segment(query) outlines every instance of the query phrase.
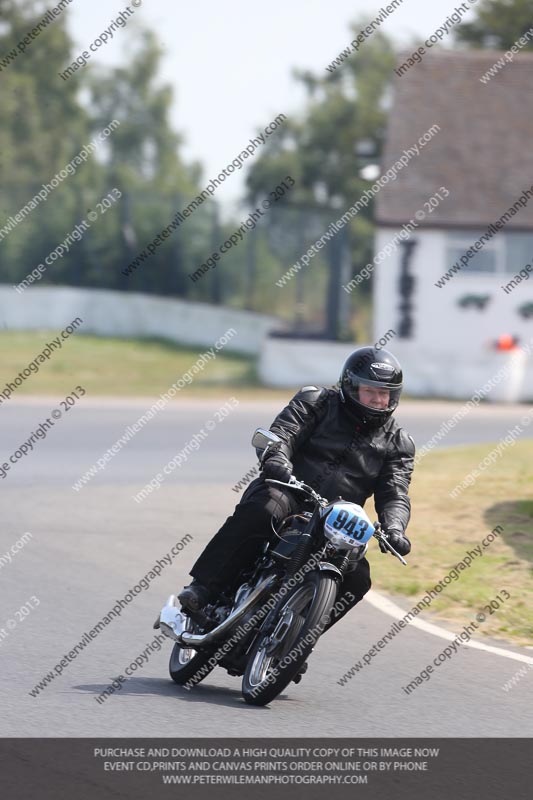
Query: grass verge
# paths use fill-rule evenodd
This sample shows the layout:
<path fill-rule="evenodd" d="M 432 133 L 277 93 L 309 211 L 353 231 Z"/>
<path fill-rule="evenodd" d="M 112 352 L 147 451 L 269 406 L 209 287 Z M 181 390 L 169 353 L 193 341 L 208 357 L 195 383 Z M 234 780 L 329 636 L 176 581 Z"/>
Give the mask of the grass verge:
<path fill-rule="evenodd" d="M 448 574 L 450 570 L 499 525 L 504 529 L 474 560 L 470 567 L 460 572 L 457 580 L 452 580 L 432 602 L 429 610 L 451 623 L 457 631 L 474 619 L 478 611 L 488 615 L 476 634 L 505 639 L 519 645 L 533 645 L 533 510 L 532 489 L 533 467 L 533 441 L 522 440 L 510 448 L 455 500 L 448 495 L 460 480 L 483 460 L 492 447 L 488 444 L 454 448 L 429 454 L 415 471 L 411 488 L 412 514 L 409 533 L 413 546 L 406 568 L 392 557 L 382 558 L 379 552 L 372 559 L 373 581 L 375 588 L 402 595 L 415 605 L 425 593 Z M 483 607 L 505 588 L 512 596 L 491 614 Z"/>
<path fill-rule="evenodd" d="M 179 346 L 166 340 L 105 338 L 75 334 L 63 341 L 61 350 L 55 349 L 49 360 L 39 366 L 39 371 L 30 375 L 16 389 L 12 397 L 33 395 L 66 394 L 79 384 L 87 390 L 88 395 L 137 396 L 156 396 L 164 392 L 187 371 L 208 348 Z M 224 348 L 176 397 L 220 395 L 237 389 L 239 397 L 247 395 L 251 397 L 268 394 L 268 390 L 260 386 L 256 375 L 254 358 L 232 353 Z M 0 391 L 17 377 L 58 334 L 44 330 L 25 332 L 0 332 Z M 282 394 L 291 397 L 290 390 Z"/>

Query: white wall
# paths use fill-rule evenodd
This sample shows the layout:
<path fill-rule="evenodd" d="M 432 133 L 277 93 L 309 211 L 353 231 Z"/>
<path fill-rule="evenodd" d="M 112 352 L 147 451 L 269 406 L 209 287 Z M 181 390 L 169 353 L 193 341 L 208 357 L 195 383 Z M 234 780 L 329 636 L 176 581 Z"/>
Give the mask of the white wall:
<path fill-rule="evenodd" d="M 446 261 L 446 232 L 434 230 L 416 231 L 419 243 L 412 258 L 411 269 L 417 280 L 413 297 L 414 338 L 409 340 L 394 337 L 380 343 L 399 358 L 404 370 L 405 392 L 414 396 L 468 399 L 484 386 L 505 367 L 504 378 L 498 377 L 483 393 L 487 400 L 509 402 L 533 400 L 533 362 L 520 351 L 503 352 L 493 350 L 492 343 L 502 334 L 508 333 L 520 337 L 522 345 L 531 344 L 533 352 L 533 321 L 524 320 L 516 314 L 516 307 L 533 298 L 533 282 L 520 284 L 511 297 L 501 290 L 502 277 L 467 275 L 467 269 L 439 288 L 434 285 L 450 266 Z M 358 344 L 350 344 L 273 338 L 265 340 L 261 349 L 259 374 L 266 384 L 283 387 L 292 387 L 310 384 L 330 385 L 336 382 L 344 359 Z M 390 330 L 399 331 L 400 316 L 398 286 L 401 252 L 400 247 L 374 269 L 374 321 L 373 342 L 387 337 Z M 491 294 L 491 299 L 484 311 L 460 308 L 456 301 L 467 294 Z M 379 253 L 400 229 L 378 230 L 374 252 Z"/>
<path fill-rule="evenodd" d="M 485 352 L 476 360 L 459 361 L 456 354 L 440 354 L 438 358 L 423 344 L 408 343 L 396 338 L 383 345 L 399 359 L 404 371 L 404 393 L 420 397 L 439 397 L 451 399 L 469 399 L 477 390 L 482 390 L 488 380 L 505 367 L 504 379 L 499 375 L 481 395 L 490 402 L 513 402 L 533 400 L 533 373 L 530 362 L 520 350 L 508 353 L 498 352 Z M 286 340 L 278 338 L 266 338 L 262 345 L 258 370 L 261 380 L 267 385 L 286 388 L 292 388 L 316 384 L 329 387 L 337 382 L 344 360 L 359 344 L 323 342 L 312 340 Z"/>
<path fill-rule="evenodd" d="M 279 321 L 272 317 L 237 310 L 134 293 L 63 287 L 32 287 L 20 295 L 10 286 L 0 285 L 0 328 L 21 330 L 42 329 L 62 329 L 78 315 L 84 320 L 83 332 L 105 336 L 128 337 L 157 336 L 185 344 L 210 346 L 231 326 L 238 332 L 231 342 L 232 351 L 259 355 L 259 375 L 266 385 L 295 388 L 307 384 L 333 385 L 337 380 L 344 360 L 357 344 L 267 338 L 269 330 L 280 327 Z M 489 312 L 464 311 L 454 306 L 451 299 L 470 291 L 478 293 L 481 288 L 474 277 L 464 278 L 470 283 L 467 290 L 457 277 L 443 290 L 432 286 L 445 269 L 441 233 L 424 231 L 412 268 L 420 279 L 415 296 L 415 338 L 411 341 L 394 338 L 385 346 L 398 356 L 404 368 L 406 393 L 416 396 L 435 396 L 451 398 L 468 398 L 505 365 L 510 363 L 509 378 L 494 388 L 487 397 L 494 401 L 533 400 L 533 377 L 532 360 L 523 358 L 520 353 L 493 352 L 487 343 L 501 333 L 508 331 L 522 337 L 523 344 L 533 338 L 533 322 L 524 321 L 501 305 L 501 300 L 513 299 L 501 292 L 493 300 L 495 311 L 490 310 L 490 320 L 483 320 Z M 395 253 L 376 269 L 374 341 L 391 329 L 397 329 L 397 286 L 399 255 Z M 391 239 L 391 233 L 380 231 L 377 238 L 376 252 Z"/>
<path fill-rule="evenodd" d="M 533 336 L 533 321 L 524 320 L 514 310 L 528 299 L 533 301 L 533 279 L 530 290 L 527 283 L 523 283 L 509 296 L 501 290 L 502 277 L 483 274 L 468 273 L 468 266 L 457 274 L 441 289 L 434 285 L 451 266 L 446 260 L 446 231 L 422 230 L 411 235 L 419 241 L 410 265 L 417 282 L 413 297 L 415 328 L 414 333 L 417 344 L 426 343 L 434 353 L 463 353 L 465 357 L 476 356 L 487 348 L 500 334 L 511 333 L 526 341 Z M 374 289 L 374 329 L 376 334 L 382 329 L 397 328 L 399 296 L 398 285 L 401 251 L 400 247 L 376 267 Z M 474 308 L 462 309 L 456 302 L 467 294 L 491 295 L 491 300 L 482 312 Z M 376 237 L 375 253 L 379 252 L 400 229 L 387 228 L 379 231 Z"/>
<path fill-rule="evenodd" d="M 260 379 L 267 385 L 281 387 L 298 387 L 317 384 L 323 386 L 331 386 L 337 382 L 344 361 L 356 346 L 349 343 L 322 342 L 314 340 L 281 339 L 277 338 L 265 338 L 262 345 L 258 370 Z"/>
<path fill-rule="evenodd" d="M 401 360 L 406 376 L 406 391 L 414 395 L 468 398 L 507 363 L 511 364 L 510 377 L 491 392 L 491 400 L 533 400 L 533 374 L 531 357 L 524 359 L 521 353 L 495 352 L 491 345 L 502 333 L 518 336 L 522 345 L 533 344 L 533 319 L 525 320 L 515 312 L 518 306 L 533 299 L 533 282 L 523 282 L 508 296 L 501 288 L 502 276 L 468 274 L 468 267 L 448 281 L 442 289 L 434 285 L 451 266 L 446 260 L 446 231 L 418 230 L 413 235 L 419 240 L 411 261 L 411 271 L 417 281 L 412 299 L 414 326 L 412 339 L 396 339 L 390 343 L 390 349 Z M 376 268 L 374 284 L 374 335 L 376 339 L 390 328 L 397 330 L 400 317 L 398 285 L 402 249 L 398 248 Z M 491 299 L 483 312 L 474 308 L 462 309 L 456 302 L 467 294 L 490 295 Z M 379 229 L 376 237 L 375 252 L 379 253 L 400 229 Z"/>
<path fill-rule="evenodd" d="M 152 295 L 106 290 L 64 287 L 30 287 L 19 295 L 12 286 L 0 285 L 0 328 L 21 330 L 44 329 L 63 329 L 70 321 L 79 316 L 84 320 L 81 332 L 113 337 L 161 337 L 184 344 L 210 346 L 227 330 L 232 327 L 238 332 L 231 341 L 230 350 L 250 354 L 258 353 L 266 332 L 281 325 L 274 317 L 205 304 L 158 297 Z"/>

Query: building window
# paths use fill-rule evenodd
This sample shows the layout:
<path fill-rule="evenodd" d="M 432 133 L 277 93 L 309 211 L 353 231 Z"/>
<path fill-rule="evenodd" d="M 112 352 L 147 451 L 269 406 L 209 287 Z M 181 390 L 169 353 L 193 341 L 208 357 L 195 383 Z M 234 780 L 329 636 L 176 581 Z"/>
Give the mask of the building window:
<path fill-rule="evenodd" d="M 533 233 L 521 233 L 509 232 L 496 235 L 484 244 L 483 248 L 470 258 L 464 268 L 457 274 L 466 277 L 472 273 L 499 276 L 518 274 L 528 264 L 533 264 Z M 463 257 L 472 246 L 487 231 L 474 231 L 470 232 L 458 232 L 448 233 L 446 239 L 446 268 L 449 269 Z"/>
<path fill-rule="evenodd" d="M 533 233 L 510 233 L 505 236 L 505 273 L 514 275 L 517 274 L 527 265 L 533 263 Z"/>
<path fill-rule="evenodd" d="M 501 273 L 504 260 L 503 255 L 503 236 L 496 235 L 468 260 L 466 267 L 456 274 L 467 276 L 472 273 L 490 275 L 496 275 Z M 472 232 L 448 233 L 447 238 L 446 257 L 448 269 L 460 260 L 485 231 L 474 231 Z"/>

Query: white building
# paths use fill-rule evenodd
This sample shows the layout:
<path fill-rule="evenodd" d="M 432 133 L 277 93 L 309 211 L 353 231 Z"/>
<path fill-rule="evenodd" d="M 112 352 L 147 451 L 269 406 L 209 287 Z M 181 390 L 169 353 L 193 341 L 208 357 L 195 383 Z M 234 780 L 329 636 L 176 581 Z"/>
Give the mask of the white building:
<path fill-rule="evenodd" d="M 405 367 L 407 392 L 418 396 L 469 397 L 505 364 L 509 365 L 508 376 L 491 394 L 491 399 L 533 400 L 533 360 L 522 352 L 533 345 L 533 54 L 520 54 L 485 84 L 479 80 L 502 54 L 480 51 L 431 54 L 395 81 L 393 106 L 389 119 L 382 175 L 407 151 L 418 145 L 419 151 L 377 195 L 374 283 L 374 339 L 391 328 L 398 333 L 390 347 Z M 494 342 L 505 335 L 517 338 L 521 350 L 495 351 Z M 441 129 L 427 142 L 418 142 L 424 133 L 436 125 Z"/>

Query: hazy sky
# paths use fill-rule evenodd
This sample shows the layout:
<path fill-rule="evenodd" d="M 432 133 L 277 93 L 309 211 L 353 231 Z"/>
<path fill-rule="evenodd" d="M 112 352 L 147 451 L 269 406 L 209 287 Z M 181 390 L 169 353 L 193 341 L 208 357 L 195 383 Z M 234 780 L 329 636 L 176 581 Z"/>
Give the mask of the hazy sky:
<path fill-rule="evenodd" d="M 304 94 L 292 76 L 292 68 L 307 68 L 319 73 L 353 40 L 348 24 L 362 14 L 373 16 L 389 1 L 369 0 L 363 3 L 352 0 L 269 0 L 265 2 L 242 0 L 191 0 L 130 0 L 130 8 L 136 12 L 129 18 L 128 27 L 141 20 L 156 32 L 164 51 L 161 78 L 174 86 L 175 102 L 172 112 L 173 124 L 185 138 L 184 157 L 200 160 L 204 166 L 205 183 L 237 155 L 259 128 L 264 128 L 279 112 L 292 113 L 303 106 Z M 382 30 L 403 44 L 409 44 L 417 34 L 426 38 L 438 28 L 459 3 L 452 0 L 405 0 L 382 24 Z M 81 52 L 108 26 L 127 5 L 120 0 L 75 0 L 70 6 L 71 32 Z M 117 64 L 127 59 L 128 28 L 119 28 L 112 39 L 92 56 L 91 63 Z M 242 191 L 243 169 L 231 176 L 217 191 L 217 197 L 230 202 Z M 448 35 L 443 44 L 452 43 Z M 470 10 L 464 19 L 473 17 Z"/>

